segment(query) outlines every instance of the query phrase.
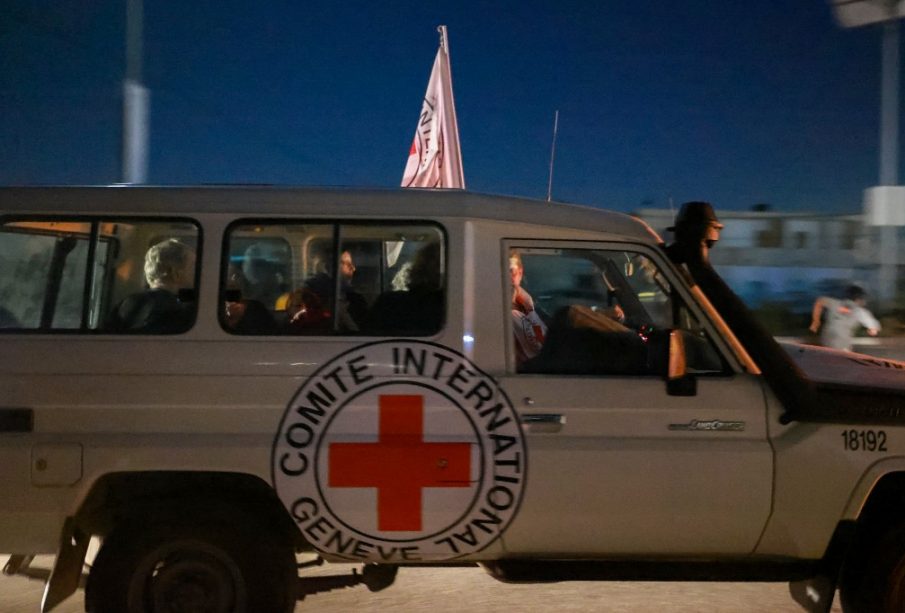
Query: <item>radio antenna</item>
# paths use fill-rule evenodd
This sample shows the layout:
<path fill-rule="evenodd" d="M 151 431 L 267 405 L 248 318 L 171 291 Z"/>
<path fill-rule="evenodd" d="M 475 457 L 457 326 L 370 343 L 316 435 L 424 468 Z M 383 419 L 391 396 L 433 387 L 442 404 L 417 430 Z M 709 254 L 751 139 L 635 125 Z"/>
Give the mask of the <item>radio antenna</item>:
<path fill-rule="evenodd" d="M 552 188 L 555 153 L 556 141 L 558 129 L 558 109 L 555 112 L 552 143 L 550 159 L 548 184 L 547 201 L 550 202 L 552 195 Z"/>

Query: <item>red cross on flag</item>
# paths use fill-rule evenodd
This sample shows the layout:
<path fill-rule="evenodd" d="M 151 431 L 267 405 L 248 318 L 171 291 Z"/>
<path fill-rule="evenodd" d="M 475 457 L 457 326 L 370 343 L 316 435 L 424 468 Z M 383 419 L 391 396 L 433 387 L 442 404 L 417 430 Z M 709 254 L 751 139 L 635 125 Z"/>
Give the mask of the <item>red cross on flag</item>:
<path fill-rule="evenodd" d="M 402 179 L 401 187 L 452 188 L 465 189 L 461 151 L 454 103 L 448 45 L 445 26 L 439 26 L 441 39 L 426 92 L 418 124 Z"/>

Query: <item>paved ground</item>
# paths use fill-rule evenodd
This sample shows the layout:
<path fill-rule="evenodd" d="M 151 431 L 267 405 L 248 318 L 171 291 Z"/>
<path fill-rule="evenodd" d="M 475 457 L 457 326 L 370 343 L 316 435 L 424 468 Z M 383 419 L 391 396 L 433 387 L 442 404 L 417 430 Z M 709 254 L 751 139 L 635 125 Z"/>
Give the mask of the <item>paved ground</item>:
<path fill-rule="evenodd" d="M 441 569 L 410 568 L 401 570 L 395 584 L 383 592 L 372 594 L 363 586 L 313 596 L 298 605 L 295 612 L 345 613 L 349 611 L 454 613 L 462 611 L 517 611 L 526 613 L 573 612 L 594 611 L 620 613 L 791 613 L 802 611 L 789 597 L 786 584 L 741 583 L 633 583 L 619 582 L 597 583 L 571 583 L 517 586 L 496 582 L 478 568 L 445 568 Z M 43 588 L 40 582 L 0 576 L 0 613 L 34 613 L 38 611 Z M 80 592 L 54 611 L 61 613 L 77 613 L 83 611 L 83 600 Z M 343 566 L 330 566 L 314 572 L 326 574 L 346 572 Z M 842 613 L 836 603 L 832 611 Z"/>

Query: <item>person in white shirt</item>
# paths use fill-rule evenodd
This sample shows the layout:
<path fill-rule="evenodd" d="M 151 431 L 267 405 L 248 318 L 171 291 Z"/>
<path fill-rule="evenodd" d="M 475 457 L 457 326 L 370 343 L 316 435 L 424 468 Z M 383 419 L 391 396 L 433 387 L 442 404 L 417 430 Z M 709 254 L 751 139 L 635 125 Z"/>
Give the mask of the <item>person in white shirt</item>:
<path fill-rule="evenodd" d="M 876 336 L 881 327 L 880 323 L 866 307 L 866 292 L 855 284 L 846 289 L 846 298 L 842 300 L 821 296 L 815 302 L 812 312 L 811 331 L 820 334 L 820 344 L 827 347 L 851 351 L 853 335 L 858 325 L 864 326 L 869 336 Z"/>

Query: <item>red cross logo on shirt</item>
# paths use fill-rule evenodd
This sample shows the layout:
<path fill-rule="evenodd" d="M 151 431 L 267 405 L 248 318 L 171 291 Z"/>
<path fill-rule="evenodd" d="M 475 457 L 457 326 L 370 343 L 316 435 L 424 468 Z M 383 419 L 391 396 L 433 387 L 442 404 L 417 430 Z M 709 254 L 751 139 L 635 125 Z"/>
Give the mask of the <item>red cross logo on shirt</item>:
<path fill-rule="evenodd" d="M 422 531 L 422 489 L 428 487 L 470 487 L 471 465 L 471 443 L 427 443 L 423 441 L 423 397 L 415 395 L 380 395 L 379 400 L 379 434 L 377 443 L 331 443 L 329 450 L 329 475 L 328 482 L 330 487 L 377 488 L 378 529 L 382 531 Z"/>

